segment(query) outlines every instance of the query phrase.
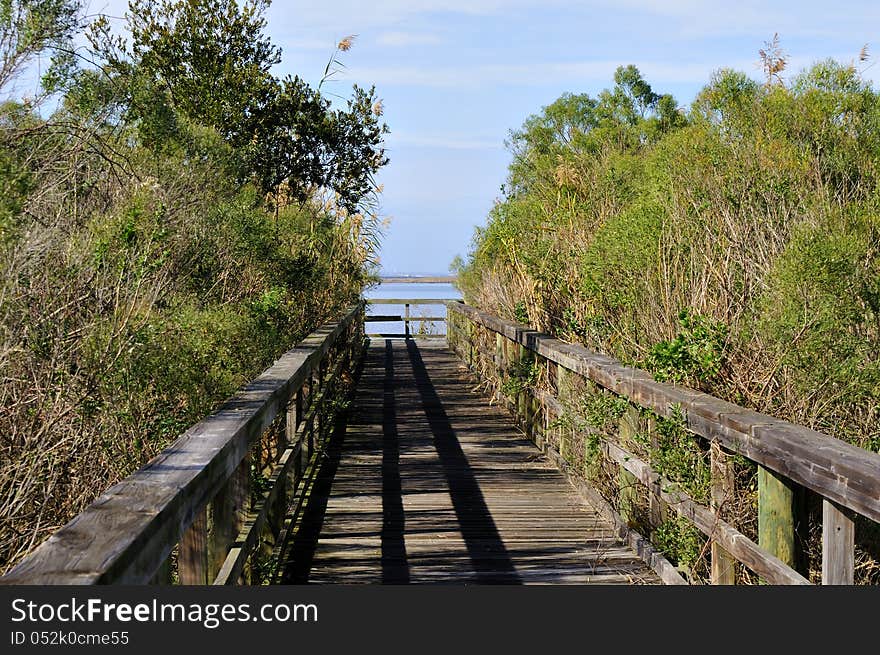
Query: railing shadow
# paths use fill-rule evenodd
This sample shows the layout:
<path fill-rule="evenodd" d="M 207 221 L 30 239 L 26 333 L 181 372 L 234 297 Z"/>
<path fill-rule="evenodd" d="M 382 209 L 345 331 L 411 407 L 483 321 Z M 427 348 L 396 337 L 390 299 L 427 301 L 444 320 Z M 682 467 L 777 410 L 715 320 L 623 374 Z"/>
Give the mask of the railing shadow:
<path fill-rule="evenodd" d="M 315 474 L 315 479 L 306 501 L 299 527 L 289 545 L 284 552 L 285 560 L 280 563 L 282 570 L 278 578 L 278 584 L 307 584 L 312 566 L 319 538 L 322 530 L 333 483 L 340 463 L 350 409 L 338 414 L 327 441 L 321 463 L 315 463 L 319 468 Z M 348 401 L 352 400 L 363 372 L 365 357 L 361 357 L 354 372 L 353 383 L 348 395 Z"/>
<path fill-rule="evenodd" d="M 432 382 L 417 345 L 412 341 L 407 341 L 407 348 L 417 388 L 433 438 L 434 443 L 449 490 L 454 510 L 467 551 L 479 583 L 498 584 L 522 584 L 486 503 L 478 482 L 457 438 L 442 402 Z"/>
<path fill-rule="evenodd" d="M 382 509 L 381 554 L 382 582 L 392 584 L 406 584 L 410 580 L 405 542 L 405 518 L 403 506 L 400 466 L 400 446 L 397 427 L 393 351 L 393 343 L 389 340 L 385 340 L 382 431 L 383 435 L 382 456 Z"/>

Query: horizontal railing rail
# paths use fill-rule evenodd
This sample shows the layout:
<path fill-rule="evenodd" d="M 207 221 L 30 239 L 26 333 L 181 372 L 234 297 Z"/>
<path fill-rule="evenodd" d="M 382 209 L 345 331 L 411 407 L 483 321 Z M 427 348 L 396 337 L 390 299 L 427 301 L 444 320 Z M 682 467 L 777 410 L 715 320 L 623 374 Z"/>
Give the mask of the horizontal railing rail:
<path fill-rule="evenodd" d="M 808 580 L 795 567 L 794 545 L 799 520 L 791 497 L 799 486 L 822 497 L 822 584 L 853 584 L 855 514 L 880 522 L 880 456 L 819 432 L 718 399 L 688 387 L 658 382 L 647 372 L 623 365 L 611 358 L 457 302 L 448 303 L 448 343 L 475 373 L 483 377 L 522 421 L 527 432 L 565 468 L 567 451 L 572 448 L 560 429 L 555 448 L 545 439 L 557 419 L 565 414 L 573 374 L 657 416 L 681 419 L 687 430 L 710 444 L 712 500 L 709 505 L 700 504 L 627 448 L 627 439 L 598 438 L 604 458 L 621 468 L 621 495 L 629 494 L 634 482 L 648 490 L 652 507 L 661 501 L 701 531 L 711 542 L 711 582 L 732 583 L 731 556 L 766 582 L 777 584 L 808 584 Z M 731 454 L 744 457 L 758 465 L 759 545 L 721 518 L 719 510 L 722 495 L 732 493 Z M 501 381 L 527 353 L 546 365 L 546 377 L 553 393 L 526 384 L 518 388 L 512 403 L 501 390 Z M 637 414 L 627 412 L 620 420 L 619 435 L 639 430 Z"/>
<path fill-rule="evenodd" d="M 338 398 L 344 389 L 342 371 L 352 370 L 363 349 L 363 304 L 350 308 L 338 322 L 323 326 L 282 356 L 271 367 L 225 402 L 217 411 L 195 425 L 146 465 L 102 494 L 84 510 L 0 578 L 2 584 L 143 584 L 147 583 L 216 584 L 254 583 L 260 575 L 260 558 L 276 552 L 283 532 L 293 519 L 289 510 L 303 494 L 303 484 L 332 425 Z"/>
<path fill-rule="evenodd" d="M 404 283 L 409 284 L 413 283 L 424 284 L 455 284 L 458 280 L 457 276 L 386 276 L 380 278 L 382 284 L 399 284 Z"/>
<path fill-rule="evenodd" d="M 422 306 L 444 306 L 449 302 L 458 301 L 458 298 L 377 298 L 365 300 L 368 305 L 404 305 L 404 314 L 367 314 L 364 319 L 366 323 L 404 323 L 404 333 L 372 333 L 367 336 L 390 338 L 410 338 L 424 336 L 438 336 L 430 333 L 423 334 L 419 332 L 414 333 L 411 329 L 412 323 L 446 322 L 447 317 L 439 315 L 414 315 L 411 311 L 411 307 Z"/>

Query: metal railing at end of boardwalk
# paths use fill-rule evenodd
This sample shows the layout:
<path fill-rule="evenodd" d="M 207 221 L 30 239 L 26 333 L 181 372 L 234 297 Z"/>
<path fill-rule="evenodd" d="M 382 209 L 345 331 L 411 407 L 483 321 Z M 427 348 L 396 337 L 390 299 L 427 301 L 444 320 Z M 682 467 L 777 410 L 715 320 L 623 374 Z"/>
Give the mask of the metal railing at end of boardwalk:
<path fill-rule="evenodd" d="M 755 572 L 762 581 L 772 584 L 810 584 L 798 567 L 797 547 L 806 519 L 796 500 L 800 489 L 808 490 L 822 498 L 822 584 L 854 584 L 855 515 L 880 523 L 880 454 L 864 450 L 827 435 L 722 400 L 687 387 L 654 381 L 650 373 L 623 365 L 613 359 L 457 302 L 447 303 L 447 337 L 449 346 L 516 416 L 525 431 L 593 501 L 616 514 L 607 499 L 578 482 L 572 470 L 587 465 L 576 460 L 588 436 L 595 441 L 603 460 L 618 469 L 618 498 L 633 498 L 638 488 L 647 496 L 649 521 L 660 521 L 669 508 L 705 535 L 711 544 L 710 583 L 735 584 L 735 562 Z M 656 428 L 640 416 L 640 408 L 660 417 L 677 417 L 689 433 L 701 439 L 710 459 L 711 499 L 708 505 L 699 503 L 633 453 L 638 433 L 656 439 Z M 628 402 L 618 422 L 616 440 L 605 433 L 586 434 L 567 424 L 565 418 L 579 385 L 591 385 Z M 723 519 L 723 506 L 734 492 L 733 455 L 744 457 L 758 466 L 758 545 Z M 530 357 L 550 391 L 528 383 L 502 385 Z M 634 517 L 616 515 L 619 531 L 623 537 Z M 650 543 L 630 544 L 650 555 Z"/>
<path fill-rule="evenodd" d="M 278 359 L 271 367 L 235 394 L 215 412 L 192 427 L 146 465 L 99 496 L 94 502 L 0 578 L 0 584 L 219 584 L 259 584 L 286 541 L 302 507 L 323 444 L 332 428 L 349 383 L 348 374 L 363 354 L 363 303 L 349 309 L 338 322 L 324 325 Z"/>

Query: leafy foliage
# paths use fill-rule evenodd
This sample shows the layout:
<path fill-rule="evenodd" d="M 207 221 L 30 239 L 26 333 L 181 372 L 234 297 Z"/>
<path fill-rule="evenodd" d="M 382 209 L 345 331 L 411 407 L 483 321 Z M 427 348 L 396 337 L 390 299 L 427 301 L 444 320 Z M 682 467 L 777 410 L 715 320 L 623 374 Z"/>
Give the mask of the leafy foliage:
<path fill-rule="evenodd" d="M 723 324 L 715 323 L 703 316 L 693 316 L 685 309 L 679 315 L 680 331 L 674 339 L 657 343 L 652 348 L 649 354 L 647 364 L 657 380 L 678 382 L 691 381 L 710 381 L 720 373 L 723 365 L 726 345 L 727 329 Z"/>
<path fill-rule="evenodd" d="M 45 53 L 49 56 L 48 66 L 43 71 L 43 81 L 46 92 L 54 92 L 72 66 L 71 40 L 81 23 L 79 15 L 81 2 L 77 0 L 1 0 L 0 5 L 0 28 L 2 35 L 0 42 L 0 90 L 5 90 L 11 82 L 17 78 L 35 58 Z"/>
<path fill-rule="evenodd" d="M 880 450 L 880 182 L 880 95 L 852 64 L 823 61 L 790 77 L 787 58 L 776 38 L 763 48 L 764 84 L 732 70 L 718 70 L 687 111 L 678 110 L 672 97 L 655 92 L 631 66 L 617 70 L 612 88 L 596 96 L 566 94 L 527 120 L 510 138 L 512 160 L 503 194 L 476 235 L 468 259 L 457 264 L 466 300 L 499 315 L 513 317 L 651 371 L 657 379 L 687 384 L 742 405 L 808 426 L 873 451 Z M 709 453 L 680 421 L 644 416 L 655 428 L 642 426 L 630 444 L 652 467 L 700 502 L 709 502 Z M 588 394 L 576 411 L 601 434 L 581 430 L 586 475 L 612 504 L 632 501 L 619 498 L 618 468 L 603 461 L 599 440 L 614 437 L 617 408 L 600 394 Z M 644 532 L 694 580 L 706 579 L 706 541 L 685 521 L 668 517 L 659 527 L 646 510 Z M 756 539 L 755 468 L 735 459 L 735 491 L 720 511 L 731 524 Z M 857 527 L 857 581 L 876 583 L 877 535 Z M 818 545 L 813 537 L 811 570 L 818 571 Z"/>
<path fill-rule="evenodd" d="M 114 34 L 106 17 L 98 19 L 91 28 L 90 39 L 96 54 L 125 92 L 121 100 L 128 119 L 155 145 L 177 138 L 178 115 L 216 131 L 236 153 L 241 181 L 252 180 L 263 192 L 288 196 L 302 203 L 316 188 L 326 188 L 338 195 L 340 204 L 354 214 L 375 192 L 374 174 L 388 162 L 381 144 L 388 127 L 380 123 L 381 109 L 373 88 L 367 91 L 355 86 L 345 109 L 333 109 L 330 101 L 298 77 L 275 78 L 270 69 L 280 61 L 281 51 L 264 34 L 267 0 L 249 0 L 243 4 L 232 0 L 131 0 L 126 16 L 132 43 Z"/>
<path fill-rule="evenodd" d="M 6 569 L 113 483 L 135 470 L 319 324 L 337 315 L 360 296 L 375 256 L 377 222 L 372 176 L 385 161 L 380 144 L 385 131 L 373 93 L 355 89 L 348 106 L 340 110 L 299 80 L 277 80 L 269 72 L 281 53 L 263 34 L 265 2 L 133 0 L 128 15 L 132 44 L 114 36 L 106 19 L 98 18 L 91 32 L 93 66 L 84 69 L 56 66 L 41 93 L 56 96 L 51 106 L 36 99 L 10 100 L 0 106 L 0 363 L 4 380 L 0 417 L 0 566 Z M 11 77 L 36 56 L 63 52 L 75 26 L 84 21 L 76 2 L 0 2 L 2 73 Z"/>
<path fill-rule="evenodd" d="M 696 385 L 711 393 L 807 425 L 873 449 L 880 440 L 880 374 L 873 354 L 880 350 L 877 281 L 880 277 L 878 158 L 880 151 L 880 97 L 853 66 L 824 60 L 786 82 L 786 58 L 776 40 L 765 47 L 767 85 L 732 70 L 718 70 L 687 111 L 678 109 L 672 97 L 655 91 L 632 66 L 619 68 L 612 87 L 597 96 L 565 94 L 512 132 L 509 145 L 513 156 L 503 196 L 492 210 L 487 225 L 475 231 L 472 250 L 458 270 L 467 299 L 491 311 L 520 319 L 638 366 L 648 367 L 660 379 Z"/>

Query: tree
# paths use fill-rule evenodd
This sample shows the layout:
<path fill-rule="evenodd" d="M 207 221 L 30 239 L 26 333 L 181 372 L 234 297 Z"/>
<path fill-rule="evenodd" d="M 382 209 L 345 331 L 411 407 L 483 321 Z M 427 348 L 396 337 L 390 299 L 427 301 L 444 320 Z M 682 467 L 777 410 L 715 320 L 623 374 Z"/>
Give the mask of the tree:
<path fill-rule="evenodd" d="M 69 42 L 80 25 L 79 12 L 81 0 L 1 0 L 0 6 L 0 90 L 5 91 L 9 83 L 31 64 L 36 57 L 50 51 L 50 65 L 44 73 L 44 80 L 52 91 L 60 71 L 71 68 L 73 57 Z"/>
<path fill-rule="evenodd" d="M 665 132 L 682 126 L 687 122 L 671 94 L 656 94 L 635 66 L 618 67 L 614 75 L 615 87 L 602 91 L 596 99 L 587 94 L 564 94 L 537 114 L 529 117 L 520 130 L 511 132 L 507 145 L 514 156 L 505 190 L 510 195 L 526 192 L 541 181 L 549 180 L 553 189 L 562 180 L 570 178 L 572 169 L 566 164 L 579 155 L 591 154 L 609 146 L 621 151 L 636 149 L 647 143 L 655 141 Z"/>
<path fill-rule="evenodd" d="M 173 106 L 195 121 L 215 129 L 236 148 L 245 145 L 252 137 L 255 123 L 272 100 L 277 84 L 269 69 L 280 61 L 280 51 L 263 32 L 266 22 L 263 13 L 270 3 L 266 0 L 249 0 L 241 5 L 234 0 L 133 0 L 129 4 L 129 25 L 132 35 L 131 58 L 137 64 L 139 72 L 167 93 Z"/>
<path fill-rule="evenodd" d="M 303 200 L 318 186 L 336 191 L 341 205 L 352 212 L 374 190 L 373 176 L 387 161 L 381 144 L 388 127 L 379 123 L 380 110 L 373 88 L 368 92 L 355 87 L 346 110 L 334 109 L 330 101 L 298 77 L 276 78 L 270 68 L 280 61 L 280 51 L 264 33 L 267 0 L 249 0 L 242 5 L 234 0 L 131 0 L 127 17 L 132 38 L 131 45 L 113 36 L 105 20 L 93 30 L 93 44 L 114 73 L 128 82 L 130 114 L 140 125 L 141 136 L 154 147 L 176 138 L 177 114 L 216 130 L 239 155 L 242 181 L 254 181 L 264 193 L 276 192 L 282 184 L 295 199 Z"/>
<path fill-rule="evenodd" d="M 375 185 L 374 174 L 389 161 L 381 145 L 384 134 L 388 132 L 387 125 L 378 123 L 382 112 L 380 101 L 376 99 L 374 86 L 368 91 L 355 86 L 352 99 L 347 102 L 347 111 L 338 111 L 335 115 L 335 139 L 333 145 L 333 155 L 328 167 L 329 172 L 327 185 L 339 194 L 341 204 L 351 211 L 370 194 Z"/>

